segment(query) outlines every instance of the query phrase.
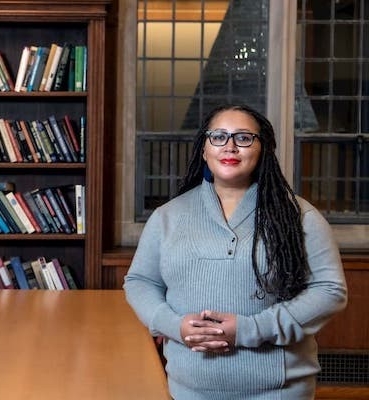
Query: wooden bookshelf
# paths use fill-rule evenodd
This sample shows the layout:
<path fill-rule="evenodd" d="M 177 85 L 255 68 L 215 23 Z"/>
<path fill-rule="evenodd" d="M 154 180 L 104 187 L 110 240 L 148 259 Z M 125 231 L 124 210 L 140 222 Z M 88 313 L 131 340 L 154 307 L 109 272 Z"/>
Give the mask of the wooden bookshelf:
<path fill-rule="evenodd" d="M 83 92 L 64 91 L 56 92 L 0 92 L 0 118 L 28 120 L 48 118 L 51 114 L 61 119 L 66 113 L 73 121 L 78 121 L 81 115 L 86 115 L 86 163 L 0 163 L 1 181 L 14 181 L 17 191 L 23 192 L 40 187 L 82 184 L 86 187 L 85 209 L 86 213 L 86 234 L 0 234 L 0 254 L 5 258 L 19 254 L 25 261 L 40 256 L 59 258 L 62 262 L 69 265 L 82 288 L 96 289 L 101 288 L 102 230 L 103 176 L 104 114 L 105 44 L 106 16 L 111 0 L 60 0 L 50 1 L 38 0 L 30 1 L 11 0 L 0 2 L 0 50 L 8 62 L 11 74 L 15 80 L 23 47 L 27 45 L 50 46 L 52 42 L 63 43 L 68 42 L 74 45 L 86 45 L 88 54 L 87 71 L 87 90 Z"/>

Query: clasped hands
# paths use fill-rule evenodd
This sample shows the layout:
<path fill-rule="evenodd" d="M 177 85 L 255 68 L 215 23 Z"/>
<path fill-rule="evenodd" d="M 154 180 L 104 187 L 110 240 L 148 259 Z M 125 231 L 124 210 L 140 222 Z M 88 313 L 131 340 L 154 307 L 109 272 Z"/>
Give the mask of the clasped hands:
<path fill-rule="evenodd" d="M 193 351 L 202 352 L 225 353 L 230 351 L 231 348 L 235 346 L 236 326 L 236 315 L 232 314 L 205 310 L 198 314 L 189 314 L 184 317 L 182 321 L 180 330 L 182 339 L 187 346 Z"/>

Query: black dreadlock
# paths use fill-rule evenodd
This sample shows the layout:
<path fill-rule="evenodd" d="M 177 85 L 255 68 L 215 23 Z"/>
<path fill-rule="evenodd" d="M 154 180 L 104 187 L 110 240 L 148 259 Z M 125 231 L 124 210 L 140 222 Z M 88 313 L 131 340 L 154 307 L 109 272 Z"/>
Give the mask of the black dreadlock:
<path fill-rule="evenodd" d="M 237 110 L 253 116 L 260 127 L 260 139 L 262 147 L 261 155 L 256 169 L 253 178 L 258 184 L 255 217 L 255 230 L 253 239 L 252 258 L 252 263 L 258 287 L 255 295 L 259 298 L 263 298 L 266 293 L 275 295 L 279 301 L 290 299 L 294 297 L 306 287 L 308 268 L 304 244 L 300 207 L 292 190 L 282 173 L 275 152 L 276 144 L 274 130 L 269 121 L 262 115 L 248 106 L 227 104 L 218 107 L 212 110 L 205 119 L 195 138 L 193 149 L 187 172 L 182 180 L 179 190 L 180 195 L 200 184 L 203 179 L 203 170 L 205 163 L 203 159 L 203 149 L 206 138 L 205 133 L 209 126 L 211 121 L 218 113 L 228 110 Z M 268 270 L 264 273 L 260 272 L 257 263 L 257 245 L 260 238 L 265 246 Z"/>

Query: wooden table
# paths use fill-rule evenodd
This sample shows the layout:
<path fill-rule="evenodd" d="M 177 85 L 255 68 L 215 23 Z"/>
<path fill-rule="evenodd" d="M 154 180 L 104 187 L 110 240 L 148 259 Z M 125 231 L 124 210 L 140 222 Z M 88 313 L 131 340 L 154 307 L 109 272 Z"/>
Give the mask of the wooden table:
<path fill-rule="evenodd" d="M 125 302 L 123 291 L 111 290 L 76 290 L 72 291 L 22 290 L 0 290 L 0 399 L 15 400 L 116 400 L 120 399 L 139 400 L 163 400 L 170 399 L 167 389 L 166 379 L 161 362 L 152 339 Z"/>

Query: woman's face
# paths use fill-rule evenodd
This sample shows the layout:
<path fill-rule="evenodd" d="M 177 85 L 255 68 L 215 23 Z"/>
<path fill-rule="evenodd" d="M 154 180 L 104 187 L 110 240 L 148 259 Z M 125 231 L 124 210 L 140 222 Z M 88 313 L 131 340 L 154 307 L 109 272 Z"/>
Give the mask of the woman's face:
<path fill-rule="evenodd" d="M 249 187 L 252 182 L 252 174 L 258 163 L 261 153 L 261 143 L 257 137 L 250 147 L 239 147 L 234 144 L 233 138 L 230 138 L 224 146 L 215 146 L 211 144 L 209 138 L 207 138 L 204 145 L 203 157 L 212 173 L 214 178 L 214 184 L 230 187 L 245 188 Z M 213 131 L 217 129 L 221 129 L 231 133 L 239 131 L 247 131 L 251 133 L 259 133 L 260 128 L 256 120 L 250 115 L 238 110 L 225 110 L 217 114 L 211 121 L 207 130 Z"/>

